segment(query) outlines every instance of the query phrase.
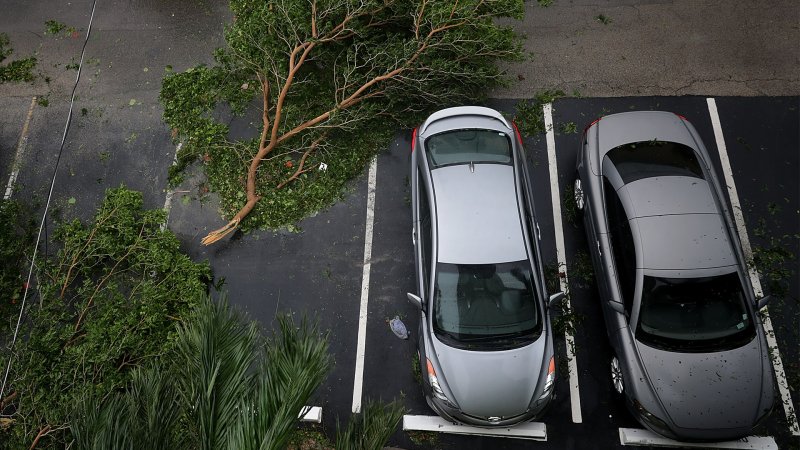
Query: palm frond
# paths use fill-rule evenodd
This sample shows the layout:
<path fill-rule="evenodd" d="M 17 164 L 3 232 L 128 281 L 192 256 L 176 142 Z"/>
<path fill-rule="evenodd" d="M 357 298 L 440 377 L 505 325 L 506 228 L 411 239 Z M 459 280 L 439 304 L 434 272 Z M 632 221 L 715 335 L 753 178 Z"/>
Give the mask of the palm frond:
<path fill-rule="evenodd" d="M 178 369 L 178 383 L 191 428 L 190 433 L 196 442 L 191 446 L 204 450 L 224 449 L 228 436 L 241 413 L 241 399 L 250 397 L 252 389 L 252 367 L 257 355 L 259 334 L 255 323 L 248 323 L 243 317 L 228 306 L 227 299 L 208 301 L 201 304 L 193 318 L 180 327 L 176 344 L 180 362 Z"/>
<path fill-rule="evenodd" d="M 99 397 L 95 396 L 83 399 L 79 405 L 70 425 L 70 429 L 75 440 L 73 448 L 77 450 L 96 450 L 113 449 L 126 450 L 134 448 L 133 444 L 134 440 L 132 435 L 131 418 L 127 413 L 124 397 L 115 394 L 105 401 L 100 401 Z"/>
<path fill-rule="evenodd" d="M 342 430 L 337 422 L 337 427 L 336 450 L 381 450 L 397 428 L 405 412 L 403 405 L 396 401 L 386 404 L 379 402 L 367 401 L 360 414 L 353 415 L 346 429 Z"/>
<path fill-rule="evenodd" d="M 180 435 L 177 430 L 181 412 L 177 389 L 173 374 L 167 369 L 154 365 L 143 368 L 137 368 L 132 374 L 132 381 L 126 397 L 128 414 L 135 419 L 133 423 L 135 427 L 134 434 L 137 447 L 158 450 L 165 450 L 182 447 L 179 442 L 175 442 Z"/>
<path fill-rule="evenodd" d="M 252 399 L 244 399 L 240 406 L 241 418 L 229 442 L 229 447 L 245 450 L 268 449 L 284 449 L 298 422 L 298 415 L 321 383 L 332 365 L 332 361 L 328 353 L 327 337 L 320 334 L 316 324 L 304 318 L 298 327 L 290 315 L 282 315 L 278 317 L 280 334 L 274 336 L 264 347 L 265 358 L 260 366 L 256 381 L 257 385 Z"/>

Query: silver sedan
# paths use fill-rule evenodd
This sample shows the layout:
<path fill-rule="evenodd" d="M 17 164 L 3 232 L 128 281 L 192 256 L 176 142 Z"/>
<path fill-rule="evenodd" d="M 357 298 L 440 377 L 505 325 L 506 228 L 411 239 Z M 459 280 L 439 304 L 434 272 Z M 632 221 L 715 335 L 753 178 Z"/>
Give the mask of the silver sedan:
<path fill-rule="evenodd" d="M 610 368 L 614 392 L 625 401 L 629 410 L 643 425 L 656 433 L 679 440 L 706 441 L 735 439 L 746 435 L 771 412 L 774 401 L 774 379 L 767 345 L 758 312 L 768 299 L 756 299 L 748 275 L 746 262 L 726 204 L 706 150 L 695 128 L 682 116 L 666 112 L 641 111 L 610 115 L 593 122 L 585 131 L 577 163 L 577 175 L 574 188 L 576 205 L 581 209 L 597 280 L 604 319 L 613 352 Z"/>
<path fill-rule="evenodd" d="M 547 297 L 540 254 L 538 230 L 521 141 L 512 124 L 496 111 L 480 107 L 456 107 L 434 113 L 413 133 L 411 163 L 413 230 L 418 291 L 407 296 L 420 309 L 419 356 L 426 399 L 433 410 L 448 420 L 486 427 L 512 425 L 541 416 L 553 398 L 556 371 L 548 307 L 564 295 L 559 293 Z"/>

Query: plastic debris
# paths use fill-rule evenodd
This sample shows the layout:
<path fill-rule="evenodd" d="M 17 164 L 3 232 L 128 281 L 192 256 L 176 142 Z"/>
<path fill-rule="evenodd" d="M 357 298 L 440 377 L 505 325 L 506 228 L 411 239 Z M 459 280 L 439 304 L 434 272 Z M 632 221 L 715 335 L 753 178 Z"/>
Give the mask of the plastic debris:
<path fill-rule="evenodd" d="M 399 317 L 400 316 L 396 316 L 389 321 L 390 328 L 396 336 L 402 339 L 408 339 L 409 335 L 408 331 L 406 327 Z"/>

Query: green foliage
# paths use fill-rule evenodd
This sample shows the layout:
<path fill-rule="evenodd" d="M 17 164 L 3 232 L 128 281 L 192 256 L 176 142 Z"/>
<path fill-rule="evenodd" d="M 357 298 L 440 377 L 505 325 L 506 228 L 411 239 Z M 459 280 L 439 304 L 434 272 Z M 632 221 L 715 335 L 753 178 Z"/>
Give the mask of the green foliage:
<path fill-rule="evenodd" d="M 765 205 L 766 215 L 763 210 L 757 211 L 761 215 L 752 230 L 752 260 L 748 261 L 748 265 L 758 270 L 765 295 L 770 295 L 771 299 L 768 305 L 770 315 L 777 334 L 790 342 L 796 342 L 800 333 L 797 326 L 798 320 L 798 299 L 793 295 L 791 283 L 797 271 L 797 256 L 794 252 L 800 242 L 800 233 L 793 229 L 786 230 L 780 220 L 781 205 L 775 202 L 770 202 Z M 800 362 L 784 355 L 783 363 L 787 382 L 794 396 L 800 391 Z M 784 423 L 783 415 L 777 415 L 777 420 Z M 770 352 L 771 357 L 775 356 L 771 347 Z M 787 204 L 789 199 L 783 199 Z"/>
<path fill-rule="evenodd" d="M 295 432 L 287 446 L 287 450 L 333 450 L 334 448 L 329 438 L 323 433 L 321 425 L 311 424 L 304 424 Z"/>
<path fill-rule="evenodd" d="M 590 256 L 585 250 L 578 250 L 572 259 L 569 269 L 569 278 L 573 286 L 586 289 L 592 287 L 594 280 L 594 272 Z"/>
<path fill-rule="evenodd" d="M 65 24 L 52 19 L 45 21 L 46 28 L 45 33 L 54 35 L 58 34 L 66 28 Z"/>
<path fill-rule="evenodd" d="M 170 446 L 178 439 L 172 433 L 179 419 L 177 397 L 174 383 L 167 372 L 158 370 L 156 363 L 132 369 L 128 387 L 123 395 L 114 394 L 106 400 L 102 407 L 97 407 L 102 394 L 82 400 L 72 418 L 70 428 L 77 448 L 102 450 L 107 449 L 131 449 L 136 448 L 159 449 L 178 448 Z"/>
<path fill-rule="evenodd" d="M 557 292 L 561 290 L 560 285 L 561 272 L 560 267 L 556 261 L 552 261 L 544 265 L 543 269 L 545 280 L 545 285 L 548 293 L 553 293 Z"/>
<path fill-rule="evenodd" d="M 16 321 L 27 275 L 26 265 L 33 242 L 34 234 L 34 224 L 29 211 L 16 201 L 0 199 L 0 291 L 3 295 L 0 301 L 0 326 Z"/>
<path fill-rule="evenodd" d="M 521 133 L 526 137 L 531 137 L 547 131 L 545 126 L 542 108 L 545 104 L 550 103 L 567 95 L 561 90 L 546 90 L 536 94 L 533 100 L 527 100 L 517 104 L 515 120 Z"/>
<path fill-rule="evenodd" d="M 554 0 L 537 0 L 537 4 L 541 7 L 545 7 L 544 8 L 551 6 L 554 2 Z"/>
<path fill-rule="evenodd" d="M 577 328 L 584 319 L 584 315 L 576 313 L 566 301 L 561 301 L 555 308 L 555 313 L 552 317 L 553 332 L 557 335 L 562 335 L 566 333 L 569 333 L 574 336 Z"/>
<path fill-rule="evenodd" d="M 278 316 L 280 332 L 267 341 L 262 338 L 255 322 L 249 322 L 224 301 L 214 302 L 209 299 L 201 303 L 194 314 L 181 325 L 176 340 L 165 356 L 146 368 L 135 370 L 128 388 L 107 398 L 98 395 L 85 397 L 71 425 L 78 449 L 127 448 L 128 443 L 135 443 L 134 448 L 259 449 L 285 449 L 298 423 L 298 414 L 324 378 L 332 363 L 327 353 L 327 341 L 314 324 L 305 320 L 297 325 L 289 315 Z"/>
<path fill-rule="evenodd" d="M 565 221 L 576 227 L 581 219 L 581 213 L 578 209 L 574 193 L 574 184 L 570 181 L 564 189 L 561 200 L 562 202 L 562 211 Z"/>
<path fill-rule="evenodd" d="M 336 441 L 336 450 L 381 450 L 394 432 L 402 419 L 405 411 L 401 403 L 395 402 L 384 404 L 378 402 L 368 401 L 364 405 L 361 413 L 352 417 L 346 429 L 339 429 Z"/>
<path fill-rule="evenodd" d="M 212 67 L 198 66 L 181 73 L 170 72 L 164 77 L 160 97 L 164 110 L 164 118 L 173 130 L 174 136 L 182 138 L 183 144 L 178 155 L 178 164 L 170 168 L 170 180 L 174 185 L 177 175 L 192 161 L 215 149 L 225 149 L 228 126 L 212 118 L 212 113 L 220 102 L 231 105 L 233 112 L 242 113 L 247 102 L 253 97 L 253 93 L 241 88 L 248 80 L 237 85 L 232 79 L 236 76 L 243 77 L 239 72 L 228 68 L 223 65 Z"/>
<path fill-rule="evenodd" d="M 577 133 L 577 125 L 573 122 L 568 122 L 564 123 L 561 123 L 559 129 L 560 127 L 560 132 L 564 134 L 573 134 Z"/>
<path fill-rule="evenodd" d="M 753 246 L 753 258 L 751 262 L 760 272 L 764 280 L 767 292 L 777 298 L 782 299 L 787 297 L 789 292 L 789 283 L 794 272 L 796 256 L 789 249 L 793 247 L 792 241 L 800 240 L 800 234 L 778 234 L 768 230 L 767 222 L 764 218 L 760 218 L 758 223 L 754 230 L 756 241 Z M 777 205 L 772 203 L 767 205 L 768 212 L 773 215 L 779 211 Z"/>
<path fill-rule="evenodd" d="M 36 66 L 37 61 L 35 57 L 29 57 L 24 59 L 19 59 L 11 62 L 4 65 L 0 65 L 0 83 L 9 82 L 32 82 L 35 78 L 33 71 Z M 13 52 L 11 45 L 10 39 L 6 33 L 0 33 L 0 63 L 6 60 Z"/>
<path fill-rule="evenodd" d="M 422 373 L 419 358 L 417 355 L 412 355 L 411 364 L 411 369 L 413 378 L 415 382 L 421 386 L 423 382 L 422 377 Z"/>
<path fill-rule="evenodd" d="M 612 21 L 612 19 L 608 17 L 603 14 L 599 14 L 595 19 L 604 25 L 607 25 L 611 23 Z"/>
<path fill-rule="evenodd" d="M 183 448 L 247 450 L 252 449 L 331 448 L 327 438 L 320 433 L 298 428 L 298 416 L 326 375 L 332 364 L 327 345 L 327 336 L 320 333 L 316 325 L 304 318 L 298 325 L 289 314 L 277 316 L 279 332 L 265 340 L 259 333 L 257 325 L 232 309 L 224 299 L 216 302 L 205 300 L 180 326 L 176 339 L 162 357 L 133 370 L 126 388 L 115 393 L 90 393 L 80 401 L 70 425 L 76 449 L 138 448 L 161 449 Z M 352 418 L 346 429 L 338 429 L 336 449 L 378 450 L 383 447 L 402 419 L 404 411 L 400 403 L 383 404 L 367 401 L 361 414 Z"/>
<path fill-rule="evenodd" d="M 225 111 L 238 115 L 252 110 L 253 137 L 261 135 L 265 116 L 269 125 L 265 143 L 275 145 L 257 172 L 255 195 L 262 198 L 242 228 L 289 226 L 338 200 L 350 179 L 361 173 L 370 159 L 386 146 L 398 127 L 413 127 L 431 110 L 463 103 L 479 103 L 487 90 L 507 82 L 495 62 L 521 58 L 521 43 L 511 27 L 496 24 L 499 17 L 522 18 L 522 0 L 443 2 L 317 1 L 314 21 L 310 3 L 299 0 L 258 1 L 254 0 L 231 0 L 230 6 L 236 20 L 225 29 L 226 48 L 216 51 L 214 67 L 199 66 L 180 73 L 167 71 L 161 93 L 165 121 L 184 144 L 179 155 L 179 164 L 169 173 L 173 184 L 187 164 L 198 159 L 204 163 L 210 189 L 220 194 L 224 216 L 231 217 L 244 205 L 247 168 L 260 147 L 258 138 L 230 141 Z M 321 143 L 308 156 L 304 168 L 316 168 L 319 163 L 327 164 L 328 171 L 309 170 L 279 190 L 297 169 L 302 156 L 317 139 Z M 300 60 L 302 50 L 308 49 L 308 59 Z M 265 100 L 262 82 L 269 86 Z M 271 127 L 277 124 L 274 140 Z"/>
<path fill-rule="evenodd" d="M 407 433 L 411 441 L 415 444 L 419 446 L 423 446 L 429 448 L 439 448 L 439 439 L 440 433 L 435 432 L 423 431 L 408 431 Z"/>
<path fill-rule="evenodd" d="M 393 130 L 376 120 L 370 122 L 373 126 L 370 133 L 341 132 L 333 133 L 329 139 L 330 147 L 322 150 L 309 157 L 305 164 L 326 163 L 327 171 L 315 170 L 301 175 L 296 182 L 280 189 L 275 187 L 293 173 L 297 164 L 297 154 L 277 156 L 262 162 L 258 174 L 258 194 L 265 197 L 257 205 L 242 228 L 246 230 L 261 226 L 271 228 L 288 227 L 339 200 L 349 181 L 361 173 L 370 160 L 393 136 Z M 229 148 L 219 147 L 211 149 L 204 163 L 210 190 L 221 194 L 221 208 L 225 216 L 231 217 L 245 202 L 243 173 L 242 169 L 250 150 L 258 145 L 251 141 L 231 143 Z M 349 146 L 349 151 L 339 150 Z M 291 167 L 287 167 L 287 162 L 291 162 Z"/>
<path fill-rule="evenodd" d="M 42 263 L 37 280 L 38 284 L 39 302 L 31 307 L 24 332 L 27 339 L 17 341 L 16 358 L 8 384 L 17 395 L 13 425 L 0 434 L 0 442 L 10 448 L 28 448 L 40 429 L 49 425 L 51 432 L 37 444 L 37 448 L 59 448 L 70 440 L 65 428 L 81 398 L 106 396 L 130 382 L 131 369 L 163 356 L 169 344 L 176 336 L 175 322 L 185 319 L 191 309 L 205 297 L 211 273 L 207 265 L 194 263 L 180 251 L 178 240 L 173 234 L 160 228 L 165 218 L 163 210 L 143 210 L 141 193 L 119 188 L 109 190 L 91 223 L 85 225 L 76 220 L 60 225 L 53 235 L 62 247 L 56 256 Z M 7 353 L 0 358 L 6 362 Z"/>

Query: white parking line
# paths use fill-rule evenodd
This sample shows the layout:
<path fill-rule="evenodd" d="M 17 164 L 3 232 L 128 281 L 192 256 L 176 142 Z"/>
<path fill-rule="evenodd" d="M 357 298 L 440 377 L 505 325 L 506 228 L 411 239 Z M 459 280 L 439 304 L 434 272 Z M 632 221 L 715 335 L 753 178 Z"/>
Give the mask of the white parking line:
<path fill-rule="evenodd" d="M 161 230 L 164 231 L 168 225 L 171 208 L 174 195 L 175 191 L 173 188 L 168 188 L 166 195 L 165 202 L 163 209 L 166 213 L 164 222 L 161 226 Z M 183 142 L 179 142 L 176 147 L 174 156 L 172 166 L 176 166 L 178 159 L 178 154 L 182 147 Z"/>
<path fill-rule="evenodd" d="M 546 133 L 549 167 L 555 238 L 556 245 L 560 287 L 563 292 L 569 294 L 569 291 L 561 210 L 560 191 L 559 187 L 552 114 L 552 103 L 543 105 L 543 110 Z M 574 338 L 569 331 L 565 332 L 566 349 L 569 371 L 569 381 L 572 421 L 576 423 L 582 423 L 582 415 L 580 405 L 580 398 L 577 361 L 574 352 Z M 564 300 L 568 310 L 572 310 L 568 294 Z"/>
<path fill-rule="evenodd" d="M 495 437 L 525 439 L 539 441 L 547 441 L 547 429 L 545 423 L 535 422 L 529 422 L 505 428 L 486 428 L 476 427 L 450 422 L 438 416 L 408 415 L 403 416 L 403 431 L 427 431 L 467 435 Z"/>
<path fill-rule="evenodd" d="M 753 254 L 744 221 L 743 214 L 733 176 L 715 100 L 714 98 L 707 98 L 707 103 L 722 167 L 731 203 L 735 222 L 746 259 L 751 262 Z M 780 394 L 790 431 L 793 436 L 800 436 L 800 429 L 794 409 L 778 346 L 767 308 L 763 310 L 763 327 L 766 335 Z M 764 296 L 758 272 L 754 265 L 749 264 L 749 275 L 757 298 Z"/>
<path fill-rule="evenodd" d="M 321 423 L 322 417 L 322 408 L 315 406 L 312 407 L 304 406 L 298 416 L 301 422 Z"/>
<path fill-rule="evenodd" d="M 373 233 L 377 163 L 377 156 L 371 162 L 369 170 L 368 181 L 367 210 L 366 218 L 362 280 L 356 359 L 352 406 L 352 413 L 360 413 L 362 398 L 364 363 L 365 357 L 366 330 L 368 309 L 369 287 L 371 264 L 371 257 Z"/>
<path fill-rule="evenodd" d="M 12 163 L 12 169 L 3 198 L 5 200 L 10 199 L 13 193 L 14 185 L 19 173 L 20 166 L 28 138 L 29 126 L 34 108 L 36 104 L 37 97 L 35 95 L 32 99 L 22 130 L 18 143 L 14 159 Z"/>
<path fill-rule="evenodd" d="M 778 447 L 773 437 L 750 436 L 734 441 L 693 443 L 676 441 L 663 437 L 648 430 L 641 429 L 619 428 L 620 443 L 624 446 L 641 446 L 683 448 L 722 449 L 747 449 L 770 450 L 778 450 Z"/>

